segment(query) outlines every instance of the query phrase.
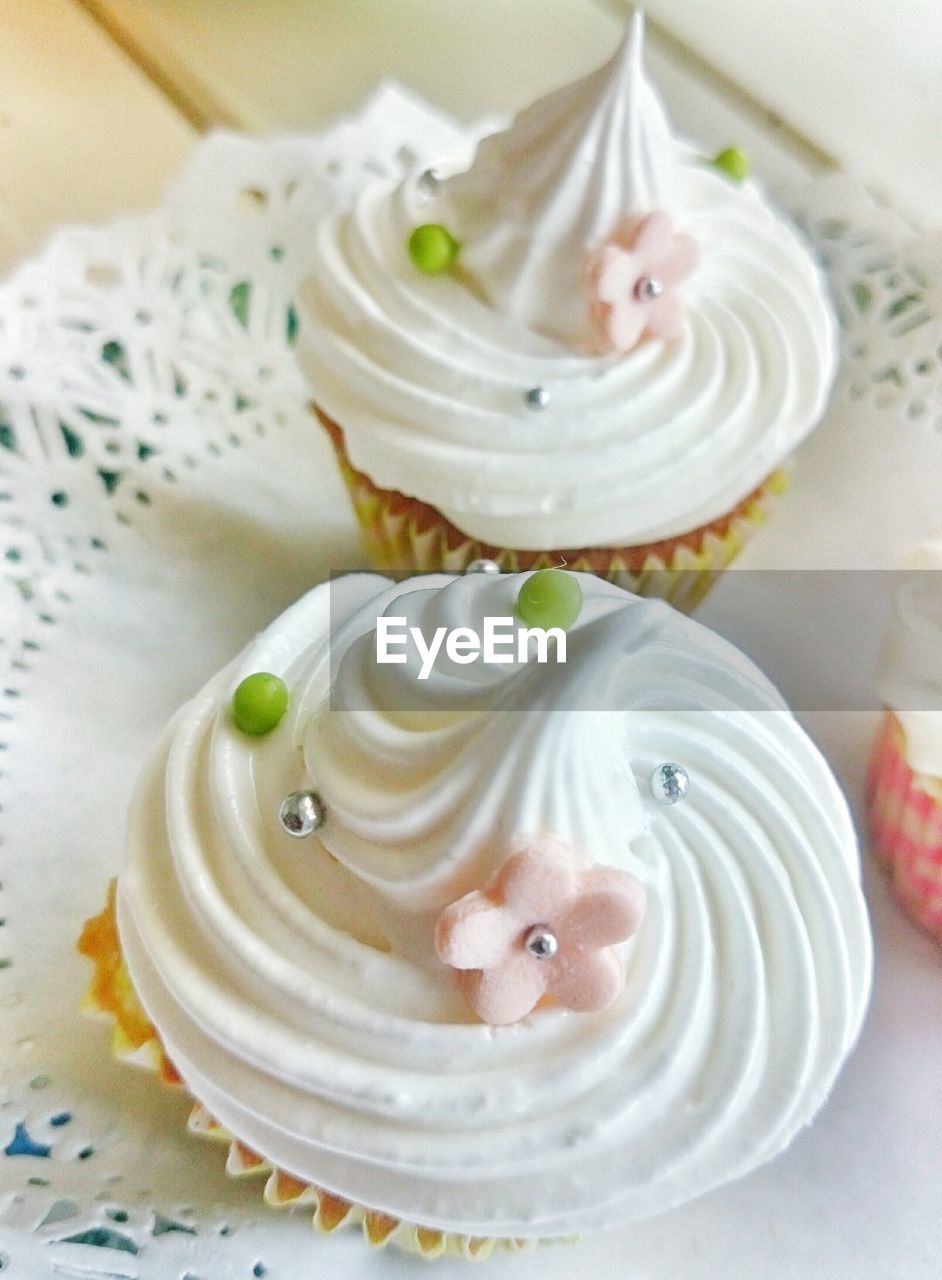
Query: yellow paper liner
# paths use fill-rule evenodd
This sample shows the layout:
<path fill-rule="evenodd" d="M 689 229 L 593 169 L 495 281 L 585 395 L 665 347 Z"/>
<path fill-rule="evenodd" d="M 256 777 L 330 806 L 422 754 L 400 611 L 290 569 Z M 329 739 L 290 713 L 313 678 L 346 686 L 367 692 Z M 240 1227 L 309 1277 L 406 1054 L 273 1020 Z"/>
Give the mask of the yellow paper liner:
<path fill-rule="evenodd" d="M 694 609 L 768 516 L 776 500 L 789 488 L 790 474 L 784 467 L 777 470 L 729 513 L 684 535 L 654 543 L 615 548 L 564 548 L 539 551 L 504 549 L 469 537 L 429 504 L 396 491 L 380 489 L 364 472 L 357 470 L 348 456 L 342 428 L 314 405 L 314 410 L 330 437 L 372 562 L 381 570 L 461 572 L 476 558 L 495 560 L 505 572 L 517 572 L 565 564 L 567 568 L 594 573 L 640 595 L 661 597 L 688 613 Z"/>
<path fill-rule="evenodd" d="M 369 1246 L 379 1249 L 391 1244 L 427 1259 L 456 1255 L 474 1261 L 482 1260 L 496 1250 L 515 1252 L 533 1248 L 541 1242 L 533 1239 L 470 1237 L 410 1223 L 338 1196 L 327 1189 L 299 1179 L 277 1168 L 224 1128 L 196 1098 L 188 1120 L 189 1131 L 227 1146 L 226 1172 L 232 1177 L 265 1176 L 264 1201 L 273 1208 L 306 1207 L 311 1211 L 313 1226 L 326 1235 L 344 1227 L 359 1225 Z M 117 1059 L 153 1070 L 165 1085 L 187 1088 L 166 1054 L 158 1033 L 138 1001 L 123 957 L 116 922 L 116 882 L 111 882 L 104 911 L 86 922 L 77 949 L 94 963 L 94 973 L 82 1005 L 86 1012 L 107 1015 L 114 1023 L 112 1046 Z"/>

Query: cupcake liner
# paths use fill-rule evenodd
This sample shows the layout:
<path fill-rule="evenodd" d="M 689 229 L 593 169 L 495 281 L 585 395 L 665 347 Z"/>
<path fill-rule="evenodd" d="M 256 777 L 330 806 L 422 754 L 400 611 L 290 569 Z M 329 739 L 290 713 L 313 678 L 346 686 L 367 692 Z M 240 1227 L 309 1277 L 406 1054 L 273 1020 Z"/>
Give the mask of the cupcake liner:
<path fill-rule="evenodd" d="M 640 595 L 662 597 L 686 613 L 692 611 L 706 595 L 718 576 L 736 557 L 758 527 L 766 521 L 776 500 L 790 485 L 789 471 L 780 467 L 727 515 L 678 537 L 654 543 L 617 548 L 588 548 L 527 551 L 497 547 L 467 536 L 430 505 L 396 491 L 380 489 L 349 460 L 342 428 L 314 405 L 314 411 L 329 434 L 373 563 L 381 570 L 462 572 L 474 559 L 495 560 L 505 572 L 514 572 L 557 566 L 594 573 Z"/>
<path fill-rule="evenodd" d="M 924 929 L 942 943 L 942 781 L 913 772 L 906 759 L 904 730 L 895 716 L 887 711 L 881 726 L 871 758 L 868 777 L 869 822 L 873 846 L 878 857 L 888 871 L 894 891 L 906 912 Z"/>
<path fill-rule="evenodd" d="M 428 1259 L 452 1255 L 478 1262 L 496 1251 L 513 1252 L 532 1249 L 542 1242 L 534 1239 L 471 1237 L 421 1226 L 346 1199 L 323 1187 L 305 1182 L 273 1165 L 224 1128 L 196 1098 L 187 1122 L 190 1132 L 227 1147 L 226 1173 L 237 1178 L 251 1176 L 264 1177 L 263 1199 L 274 1209 L 301 1207 L 309 1209 L 315 1229 L 325 1235 L 342 1228 L 359 1225 L 366 1242 L 376 1250 L 390 1245 Z M 94 963 L 94 974 L 83 1001 L 83 1012 L 107 1016 L 113 1023 L 112 1049 L 116 1058 L 153 1071 L 164 1084 L 186 1090 L 186 1085 L 166 1054 L 158 1033 L 137 999 L 123 956 L 116 921 L 116 881 L 111 882 L 104 911 L 86 922 L 77 949 Z"/>

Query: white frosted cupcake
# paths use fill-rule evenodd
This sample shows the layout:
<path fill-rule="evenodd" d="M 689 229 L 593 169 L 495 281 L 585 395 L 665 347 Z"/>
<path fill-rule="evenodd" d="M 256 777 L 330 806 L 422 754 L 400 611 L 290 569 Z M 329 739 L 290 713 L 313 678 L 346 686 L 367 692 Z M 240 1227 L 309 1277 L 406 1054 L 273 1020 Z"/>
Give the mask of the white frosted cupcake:
<path fill-rule="evenodd" d="M 380 180 L 316 227 L 313 270 L 303 289 L 300 357 L 316 409 L 330 432 L 373 556 L 381 567 L 458 570 L 482 555 L 516 570 L 560 562 L 606 575 L 643 592 L 696 593 L 733 558 L 785 483 L 785 461 L 823 413 L 836 366 L 836 327 L 821 273 L 798 233 L 736 165 L 721 168 L 672 135 L 663 106 L 642 72 L 642 19 L 637 14 L 621 48 L 607 66 L 529 107 L 503 132 L 483 140 L 469 169 L 448 161 L 396 184 Z M 699 589 L 683 573 L 700 569 Z"/>
<path fill-rule="evenodd" d="M 911 917 L 938 940 L 942 942 L 942 531 L 912 552 L 897 584 L 892 623 L 882 651 L 877 686 L 886 710 L 873 750 L 869 775 L 869 815 L 874 849 L 889 874 L 895 893 Z"/>
<path fill-rule="evenodd" d="M 149 1058 L 196 1099 L 195 1127 L 230 1141 L 233 1172 L 265 1170 L 272 1201 L 309 1203 L 321 1227 L 361 1221 L 371 1242 L 470 1255 L 644 1218 L 746 1173 L 781 1151 L 821 1107 L 860 1029 L 870 982 L 870 942 L 849 812 L 827 765 L 759 671 L 731 646 L 661 602 L 644 601 L 589 575 L 517 576 L 480 573 L 394 582 L 367 574 L 319 586 L 280 618 L 175 717 L 146 769 L 132 810 L 128 856 L 109 910 L 87 926 L 81 948 L 97 962 L 91 1004 L 117 1016 L 121 1052 Z M 534 599 L 543 625 L 565 627 L 566 663 L 557 637 L 542 662 L 468 660 L 468 629 L 480 636 L 487 618 L 533 617 Z M 379 663 L 379 633 L 397 617 L 430 640 L 440 627 L 465 638 L 423 668 L 413 648 L 392 647 L 406 662 Z"/>

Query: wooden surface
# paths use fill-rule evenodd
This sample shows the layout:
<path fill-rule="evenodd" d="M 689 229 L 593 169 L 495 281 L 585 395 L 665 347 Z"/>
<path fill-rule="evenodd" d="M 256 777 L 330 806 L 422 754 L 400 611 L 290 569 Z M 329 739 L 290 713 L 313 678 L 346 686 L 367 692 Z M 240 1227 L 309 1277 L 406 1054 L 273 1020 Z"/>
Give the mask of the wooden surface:
<path fill-rule="evenodd" d="M 614 51 L 624 28 L 626 9 L 618 0 L 355 0 L 241 0 L 237 6 L 226 0 L 83 0 L 116 40 L 165 84 L 175 86 L 181 110 L 202 126 L 227 125 L 259 132 L 304 130 L 354 108 L 384 75 L 396 77 L 461 117 L 519 108 L 534 97 L 595 67 Z M 817 154 L 798 144 L 760 108 L 742 98 L 651 24 L 648 35 L 648 67 L 669 101 L 678 128 L 719 147 L 734 138 L 782 176 L 794 176 L 794 164 L 821 163 Z"/>
<path fill-rule="evenodd" d="M 0 6 L 0 269 L 33 250 L 58 223 L 95 220 L 153 204 L 201 131 L 220 125 L 274 133 L 309 129 L 352 107 L 384 76 L 395 76 L 462 117 L 513 108 L 601 62 L 616 45 L 628 5 L 619 0 L 6 0 Z M 942 22 L 925 22 L 939 0 L 904 0 L 896 7 L 865 0 L 832 0 L 814 7 L 813 38 L 806 35 L 814 0 L 697 0 L 649 0 L 649 64 L 679 128 L 712 147 L 735 142 L 749 150 L 766 176 L 787 180 L 827 165 L 831 155 L 854 164 L 901 207 L 934 220 L 942 203 L 939 117 L 942 113 Z M 883 28 L 894 33 L 884 50 L 894 72 L 889 93 L 878 76 Z M 927 28 L 921 44 L 897 17 L 904 11 Z"/>
<path fill-rule="evenodd" d="M 232 123 L 258 131 L 305 129 L 355 106 L 384 75 L 394 75 L 461 116 L 519 106 L 532 94 L 587 70 L 604 58 L 618 36 L 621 17 L 591 0 L 279 0 L 85 0 L 86 5 L 132 50 L 179 86 L 187 109 L 200 121 Z"/>
<path fill-rule="evenodd" d="M 722 66 L 729 77 L 861 177 L 880 195 L 929 227 L 942 222 L 942 5 L 939 0 L 645 0 L 647 12 L 705 58 Z"/>
<path fill-rule="evenodd" d="M 0 270 L 36 248 L 54 226 L 63 222 L 100 220 L 117 212 L 151 206 L 196 139 L 193 128 L 74 0 L 4 0 L 0 8 Z"/>

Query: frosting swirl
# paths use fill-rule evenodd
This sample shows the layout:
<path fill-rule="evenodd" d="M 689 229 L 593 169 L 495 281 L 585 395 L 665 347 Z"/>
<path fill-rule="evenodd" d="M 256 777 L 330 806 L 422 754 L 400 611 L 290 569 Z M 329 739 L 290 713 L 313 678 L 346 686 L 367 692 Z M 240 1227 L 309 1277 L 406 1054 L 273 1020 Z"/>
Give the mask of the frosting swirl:
<path fill-rule="evenodd" d="M 349 458 L 377 484 L 427 501 L 466 534 L 490 544 L 528 550 L 638 544 L 674 537 L 725 515 L 777 468 L 823 413 L 835 369 L 837 332 L 820 271 L 794 229 L 771 208 L 756 182 L 734 183 L 669 134 L 662 108 L 642 73 L 637 39 L 598 72 L 530 107 L 509 130 L 484 141 L 470 170 L 448 177 L 431 201 L 414 173 L 397 185 L 379 181 L 316 225 L 312 271 L 302 287 L 299 357 L 316 403 L 343 428 Z M 592 355 L 585 281 L 587 256 L 627 212 L 645 212 L 651 200 L 663 202 L 675 228 L 698 243 L 701 264 L 683 287 L 684 328 L 675 341 L 645 341 L 626 355 Z M 414 267 L 405 250 L 412 229 L 432 219 L 450 226 L 461 242 L 461 269 L 430 278 Z M 526 391 L 543 387 L 549 398 L 541 413 L 527 407 Z"/>
<path fill-rule="evenodd" d="M 859 1029 L 869 984 L 870 946 L 849 812 L 823 760 L 759 672 L 724 641 L 669 609 L 580 574 L 586 603 L 570 634 L 566 665 L 439 663 L 421 688 L 410 665 L 378 666 L 371 636 L 383 612 L 429 628 L 510 614 L 520 579 L 480 575 L 392 582 L 366 574 L 318 587 L 280 618 L 176 717 L 145 772 L 131 818 L 128 861 L 119 883 L 119 927 L 134 986 L 189 1088 L 227 1128 L 285 1170 L 375 1208 L 435 1227 L 475 1235 L 558 1235 L 651 1214 L 743 1173 L 782 1149 L 821 1105 Z M 628 870 L 647 887 L 648 915 L 624 952 L 627 986 L 606 1011 L 591 1015 L 544 1008 L 511 1027 L 477 1024 L 432 943 L 439 907 L 488 877 L 490 836 L 548 829 L 578 846 L 588 859 Z M 232 726 L 227 707 L 238 680 L 255 669 L 279 670 L 292 692 L 289 715 L 267 739 L 246 739 Z M 300 844 L 281 831 L 276 814 L 286 792 L 313 785 L 325 802 L 329 820 L 318 836 Z M 646 780 L 662 760 L 681 760 L 693 780 L 684 803 L 667 808 L 653 801 Z"/>

